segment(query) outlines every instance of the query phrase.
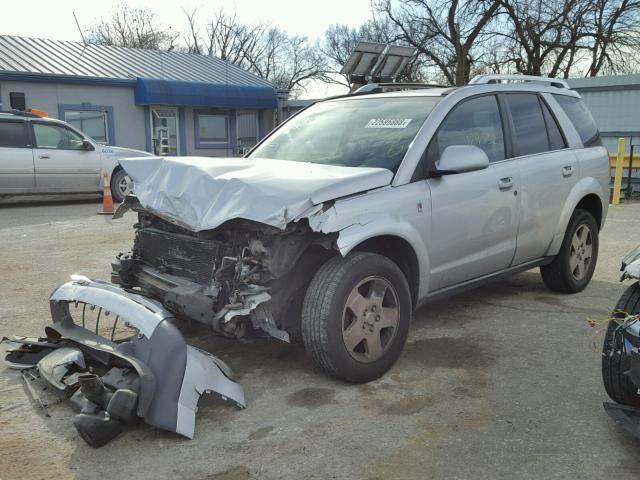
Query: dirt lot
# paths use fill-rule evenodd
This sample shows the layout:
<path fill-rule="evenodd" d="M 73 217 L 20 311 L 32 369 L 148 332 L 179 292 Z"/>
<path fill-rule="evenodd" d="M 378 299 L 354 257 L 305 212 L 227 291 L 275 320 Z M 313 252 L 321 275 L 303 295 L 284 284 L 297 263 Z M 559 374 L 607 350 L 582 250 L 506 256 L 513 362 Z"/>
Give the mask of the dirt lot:
<path fill-rule="evenodd" d="M 75 434 L 70 407 L 64 403 L 52 406 L 49 419 L 29 400 L 19 375 L 0 366 L 0 480 L 52 478 L 299 479 L 305 478 L 396 479 L 415 478 L 508 479 L 638 479 L 640 443 L 616 429 L 600 406 L 606 398 L 600 379 L 599 353 L 591 347 L 595 331 L 587 325 L 586 318 L 605 318 L 625 286 L 618 283 L 620 257 L 640 242 L 640 204 L 612 207 L 601 240 L 599 265 L 591 285 L 582 294 L 567 296 L 547 292 L 536 270 L 422 309 L 416 313 L 408 345 L 398 364 L 383 379 L 363 386 L 344 385 L 315 371 L 301 349 L 273 341 L 227 342 L 191 339 L 226 360 L 240 376 L 250 405 L 244 412 L 208 396 L 201 400 L 194 441 L 142 425 L 132 429 L 101 449 L 91 449 Z M 0 206 L 0 334 L 41 334 L 49 318 L 47 298 L 52 290 L 73 272 L 108 279 L 110 259 L 119 251 L 127 250 L 132 240 L 133 215 L 117 221 L 95 215 L 97 202 Z"/>

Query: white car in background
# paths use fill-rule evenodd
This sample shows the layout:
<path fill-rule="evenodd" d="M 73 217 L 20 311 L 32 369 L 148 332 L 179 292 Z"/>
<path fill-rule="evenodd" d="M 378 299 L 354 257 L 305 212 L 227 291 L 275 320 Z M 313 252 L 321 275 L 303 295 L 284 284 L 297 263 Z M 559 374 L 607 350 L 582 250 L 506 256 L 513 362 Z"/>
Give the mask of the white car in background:
<path fill-rule="evenodd" d="M 103 191 L 102 170 L 109 173 L 111 192 L 115 202 L 121 202 L 131 190 L 132 184 L 125 172 L 118 164 L 119 159 L 152 155 L 145 151 L 101 145 L 85 134 L 65 122 L 49 118 L 43 118 L 30 112 L 0 112 L 0 196 L 70 193 L 95 193 Z"/>

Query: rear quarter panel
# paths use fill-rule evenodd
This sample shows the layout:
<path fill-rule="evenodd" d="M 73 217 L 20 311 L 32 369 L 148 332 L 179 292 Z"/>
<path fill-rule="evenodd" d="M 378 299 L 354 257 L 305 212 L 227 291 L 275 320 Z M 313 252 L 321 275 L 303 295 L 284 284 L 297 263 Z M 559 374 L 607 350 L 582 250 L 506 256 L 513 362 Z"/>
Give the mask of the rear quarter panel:
<path fill-rule="evenodd" d="M 602 218 L 599 228 L 603 228 L 608 208 L 609 198 L 609 161 L 607 151 L 603 146 L 573 150 L 577 158 L 580 179 L 570 191 L 564 204 L 554 239 L 548 250 L 547 255 L 552 256 L 559 252 L 570 218 L 579 202 L 587 195 L 594 194 L 600 198 L 602 209 Z"/>

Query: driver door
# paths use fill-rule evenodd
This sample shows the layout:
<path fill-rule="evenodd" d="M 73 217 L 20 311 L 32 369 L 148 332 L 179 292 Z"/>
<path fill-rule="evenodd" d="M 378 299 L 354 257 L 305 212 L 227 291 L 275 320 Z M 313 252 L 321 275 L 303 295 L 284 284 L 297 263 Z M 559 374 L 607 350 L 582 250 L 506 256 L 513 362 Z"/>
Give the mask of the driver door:
<path fill-rule="evenodd" d="M 430 257 L 432 270 L 429 290 L 432 292 L 508 268 L 514 258 L 519 220 L 517 204 L 520 181 L 517 165 L 507 158 L 504 130 L 498 100 L 495 95 L 484 95 L 464 100 L 454 107 L 439 127 L 427 150 L 427 165 L 435 165 L 445 148 L 452 145 L 473 145 L 483 149 L 490 161 L 489 167 L 481 170 L 445 175 L 428 179 L 432 199 Z"/>
<path fill-rule="evenodd" d="M 43 191 L 53 190 L 87 192 L 100 190 L 100 153 L 96 150 L 87 150 L 83 145 L 84 138 L 76 132 L 64 125 L 34 121 L 31 122 L 34 148 L 33 152 L 36 190 Z"/>

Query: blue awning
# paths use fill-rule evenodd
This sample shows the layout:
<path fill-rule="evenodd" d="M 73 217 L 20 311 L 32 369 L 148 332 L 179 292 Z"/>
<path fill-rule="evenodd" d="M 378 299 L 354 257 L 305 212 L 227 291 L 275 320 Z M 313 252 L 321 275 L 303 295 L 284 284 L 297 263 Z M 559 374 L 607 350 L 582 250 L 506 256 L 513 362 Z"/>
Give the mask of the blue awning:
<path fill-rule="evenodd" d="M 182 81 L 138 78 L 135 87 L 135 103 L 139 105 L 160 105 L 183 106 L 240 108 L 272 109 L 277 107 L 277 99 L 274 87 L 262 85 L 237 85 Z"/>

